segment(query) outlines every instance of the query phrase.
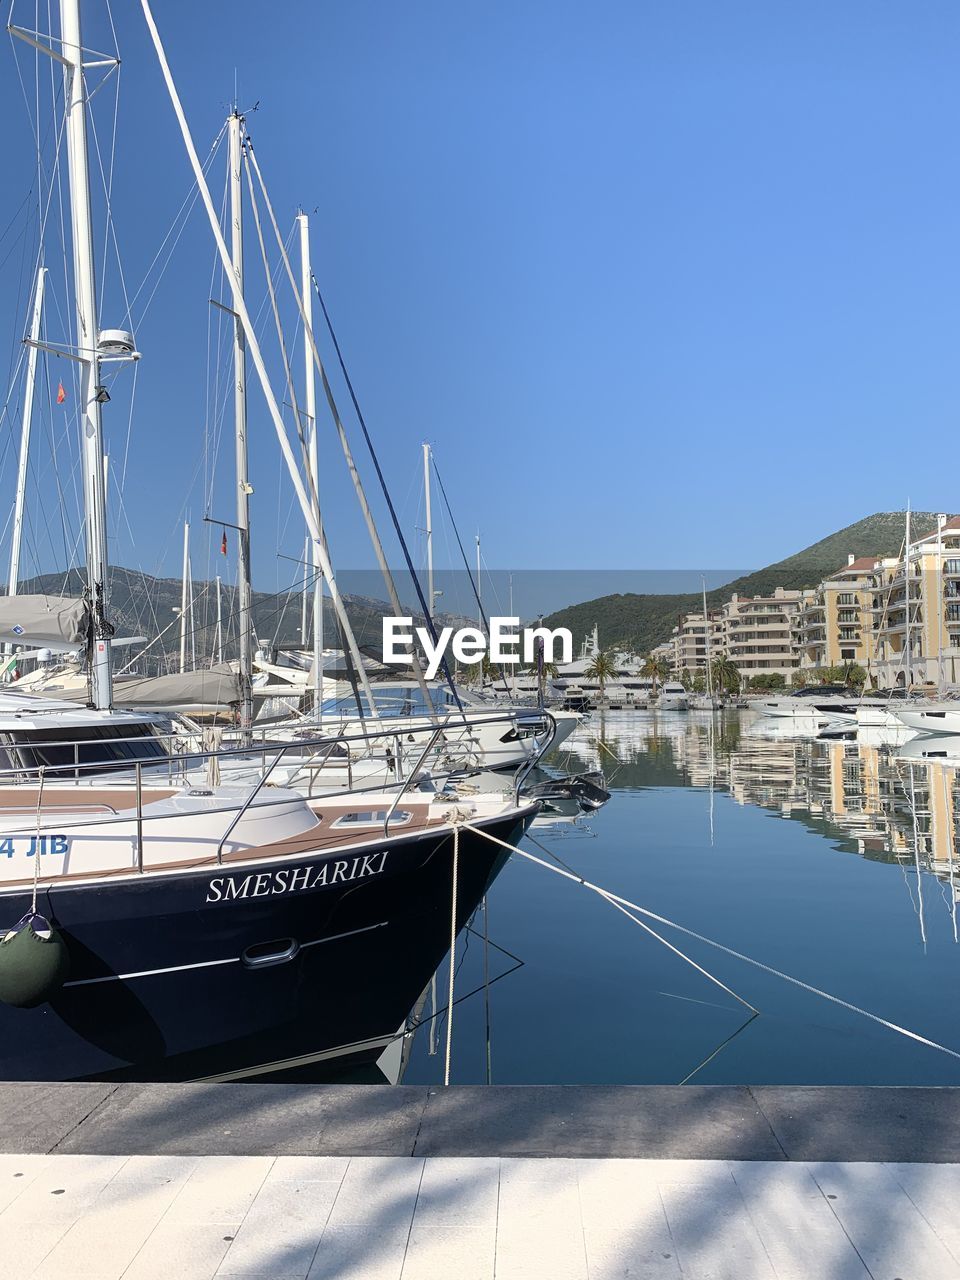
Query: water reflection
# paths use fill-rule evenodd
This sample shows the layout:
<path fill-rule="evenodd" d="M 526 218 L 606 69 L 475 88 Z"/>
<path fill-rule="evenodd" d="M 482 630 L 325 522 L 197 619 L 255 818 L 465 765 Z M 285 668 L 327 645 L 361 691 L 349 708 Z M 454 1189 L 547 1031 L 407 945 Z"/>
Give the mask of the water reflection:
<path fill-rule="evenodd" d="M 739 804 L 759 806 L 803 823 L 865 858 L 892 863 L 913 862 L 955 887 L 958 849 L 957 813 L 960 790 L 960 741 L 915 737 L 909 730 L 862 728 L 846 737 L 820 737 L 792 722 L 766 719 L 749 712 L 725 711 L 723 715 L 612 713 L 588 723 L 570 740 L 563 761 L 577 768 L 605 768 L 608 780 L 614 788 L 692 787 L 728 792 Z"/>
<path fill-rule="evenodd" d="M 960 1084 L 958 1060 L 863 1018 L 857 1007 L 944 1045 L 960 1048 L 960 1013 L 950 996 L 958 977 L 957 907 L 960 861 L 956 817 L 960 779 L 960 746 L 877 728 L 825 738 L 811 728 L 728 710 L 725 714 L 616 712 L 587 719 L 551 764 L 578 775 L 602 770 L 613 793 L 610 802 L 594 816 L 540 823 L 526 838 L 529 851 L 771 967 L 763 973 L 688 937 L 668 936 L 760 1013 L 751 1017 L 688 965 L 596 896 L 519 858 L 511 859 L 488 894 L 489 917 L 480 916 L 458 942 L 452 1050 L 455 1083 L 761 1083 Z M 383 1075 L 410 1083 L 441 1083 L 448 1026 L 446 965 L 410 1021 L 420 1023 Z M 841 1008 L 781 980 L 778 970 L 851 1003 Z"/>

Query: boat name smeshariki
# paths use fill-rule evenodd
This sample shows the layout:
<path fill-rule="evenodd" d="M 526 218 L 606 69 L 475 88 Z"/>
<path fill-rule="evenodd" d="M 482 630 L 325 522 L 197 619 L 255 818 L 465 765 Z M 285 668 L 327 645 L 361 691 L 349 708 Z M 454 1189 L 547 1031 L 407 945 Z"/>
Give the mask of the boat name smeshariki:
<path fill-rule="evenodd" d="M 212 903 L 240 898 L 270 896 L 279 894 L 300 893 L 381 874 L 385 868 L 388 851 L 384 850 L 379 852 L 324 864 L 320 867 L 283 868 L 272 872 L 249 873 L 241 879 L 237 876 L 215 877 L 209 883 L 205 903 Z"/>

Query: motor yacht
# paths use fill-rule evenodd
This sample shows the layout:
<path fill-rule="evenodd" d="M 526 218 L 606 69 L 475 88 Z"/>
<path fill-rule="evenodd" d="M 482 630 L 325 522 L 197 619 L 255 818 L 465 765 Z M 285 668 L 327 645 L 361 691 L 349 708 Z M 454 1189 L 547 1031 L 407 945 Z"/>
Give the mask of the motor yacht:
<path fill-rule="evenodd" d="M 662 686 L 656 704 L 659 710 L 668 711 L 687 710 L 689 702 L 687 691 L 682 683 L 675 681 L 667 681 Z"/>
<path fill-rule="evenodd" d="M 852 720 L 855 712 L 856 700 L 849 689 L 841 685 L 821 685 L 800 688 L 784 695 L 773 697 L 766 696 L 751 703 L 751 707 L 764 716 L 826 723 L 844 719 Z"/>

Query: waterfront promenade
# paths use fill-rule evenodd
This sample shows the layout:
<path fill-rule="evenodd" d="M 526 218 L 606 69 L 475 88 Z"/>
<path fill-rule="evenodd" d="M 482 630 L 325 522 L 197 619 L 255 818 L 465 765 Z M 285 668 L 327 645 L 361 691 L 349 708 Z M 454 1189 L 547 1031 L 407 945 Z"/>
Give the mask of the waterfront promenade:
<path fill-rule="evenodd" d="M 960 1120 L 955 1089 L 585 1087 L 397 1088 L 324 1085 L 0 1085 L 0 1257 L 16 1276 L 148 1280 L 152 1277 L 377 1280 L 625 1280 L 640 1277 L 691 1277 L 700 1280 L 863 1280 L 933 1280 L 960 1276 Z"/>

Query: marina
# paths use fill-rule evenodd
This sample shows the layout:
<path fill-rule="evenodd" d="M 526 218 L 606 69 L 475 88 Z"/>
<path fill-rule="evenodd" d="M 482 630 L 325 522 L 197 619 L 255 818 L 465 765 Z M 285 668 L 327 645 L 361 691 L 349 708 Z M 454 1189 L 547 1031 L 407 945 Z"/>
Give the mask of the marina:
<path fill-rule="evenodd" d="M 691 12 L 691 21 L 653 7 L 455 12 L 422 5 L 262 14 L 241 0 L 226 14 L 98 0 L 10 1 L 1 97 L 11 122 L 0 203 L 0 346 L 10 342 L 0 421 L 0 997 L 0 1253 L 15 1275 L 130 1280 L 954 1280 L 960 1273 L 955 1206 L 960 1160 L 960 514 L 937 466 L 953 411 L 954 312 L 945 245 L 955 243 L 942 95 L 955 86 L 953 18 L 931 12 L 897 32 L 886 15 Z"/>

